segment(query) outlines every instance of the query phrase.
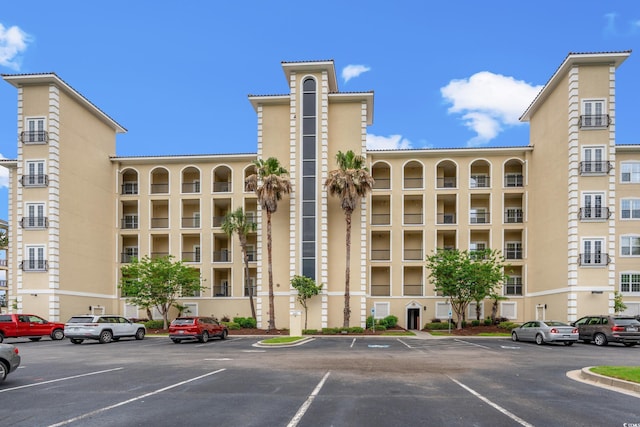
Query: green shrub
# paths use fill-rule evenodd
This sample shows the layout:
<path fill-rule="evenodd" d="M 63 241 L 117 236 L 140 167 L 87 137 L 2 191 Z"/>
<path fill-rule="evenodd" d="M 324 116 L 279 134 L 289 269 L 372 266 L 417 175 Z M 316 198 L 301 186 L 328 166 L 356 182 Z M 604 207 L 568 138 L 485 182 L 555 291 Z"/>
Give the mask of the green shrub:
<path fill-rule="evenodd" d="M 510 330 L 517 326 L 519 326 L 518 324 L 510 321 L 503 321 L 505 322 L 501 322 L 498 324 L 498 328 L 503 329 Z"/>
<path fill-rule="evenodd" d="M 348 332 L 351 333 L 357 333 L 359 334 L 364 333 L 364 328 L 360 327 L 350 327 L 352 328 L 348 328 Z"/>
<path fill-rule="evenodd" d="M 380 323 L 380 324 L 384 324 L 387 328 L 393 328 L 397 326 L 398 320 L 397 316 L 391 315 L 390 315 L 386 317 Z"/>
<path fill-rule="evenodd" d="M 373 316 L 368 316 L 366 322 L 366 326 L 368 329 L 373 327 L 373 326 L 376 322 Z"/>
<path fill-rule="evenodd" d="M 237 330 L 241 329 L 241 326 L 238 324 L 234 322 L 227 322 L 223 321 L 222 324 L 226 325 L 229 330 Z"/>
<path fill-rule="evenodd" d="M 374 330 L 379 331 L 386 331 L 388 327 L 382 324 L 378 324 L 374 326 Z"/>
<path fill-rule="evenodd" d="M 303 335 L 314 335 L 318 333 L 317 329 L 304 329 L 302 332 Z"/>
<path fill-rule="evenodd" d="M 493 323 L 492 322 L 490 318 L 489 319 L 485 319 L 484 322 L 484 326 L 489 326 Z"/>
<path fill-rule="evenodd" d="M 146 321 L 144 324 L 147 329 L 162 329 L 164 326 L 164 321 L 162 320 L 148 320 L 150 321 Z"/>
<path fill-rule="evenodd" d="M 322 331 L 323 334 L 331 335 L 338 334 L 341 332 L 341 328 L 323 328 Z"/>
<path fill-rule="evenodd" d="M 256 328 L 257 322 L 256 324 L 256 320 L 251 317 L 233 317 L 233 322 L 238 324 L 242 328 L 249 328 L 251 329 Z"/>
<path fill-rule="evenodd" d="M 480 326 L 480 321 L 478 320 L 473 320 L 471 323 L 471 325 L 475 327 L 476 326 Z"/>
<path fill-rule="evenodd" d="M 429 323 L 425 324 L 424 329 L 431 330 L 446 330 L 449 328 L 449 324 L 445 322 L 431 322 L 433 323 Z M 454 323 L 450 326 L 455 329 L 455 327 Z"/>

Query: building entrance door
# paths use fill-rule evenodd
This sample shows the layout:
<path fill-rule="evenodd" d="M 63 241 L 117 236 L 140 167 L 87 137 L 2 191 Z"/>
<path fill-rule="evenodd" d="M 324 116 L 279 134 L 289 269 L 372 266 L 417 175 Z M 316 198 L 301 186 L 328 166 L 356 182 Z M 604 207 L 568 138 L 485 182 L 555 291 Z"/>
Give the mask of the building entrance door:
<path fill-rule="evenodd" d="M 407 311 L 407 329 L 412 330 L 420 329 L 420 309 L 418 308 L 409 308 Z"/>

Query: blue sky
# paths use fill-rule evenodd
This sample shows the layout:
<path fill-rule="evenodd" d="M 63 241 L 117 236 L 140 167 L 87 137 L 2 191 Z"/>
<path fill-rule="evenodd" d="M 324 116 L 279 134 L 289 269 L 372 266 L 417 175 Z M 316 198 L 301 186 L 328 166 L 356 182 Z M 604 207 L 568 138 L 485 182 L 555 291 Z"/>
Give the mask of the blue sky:
<path fill-rule="evenodd" d="M 54 72 L 129 131 L 117 139 L 117 155 L 146 155 L 256 152 L 256 116 L 247 98 L 249 94 L 281 94 L 289 91 L 280 62 L 334 59 L 341 92 L 375 91 L 374 123 L 369 129 L 370 148 L 405 148 L 527 145 L 528 127 L 517 119 L 569 52 L 635 51 L 617 73 L 617 143 L 640 143 L 636 127 L 640 69 L 640 1 L 484 1 L 424 1 L 326 0 L 322 2 L 276 1 L 146 1 L 114 0 L 99 2 L 74 0 L 59 2 L 32 0 L 28 9 L 20 1 L 4 2 L 0 14 L 0 74 Z M 0 157 L 16 158 L 16 89 L 0 80 Z M 7 218 L 6 173 L 0 168 L 0 218 Z"/>

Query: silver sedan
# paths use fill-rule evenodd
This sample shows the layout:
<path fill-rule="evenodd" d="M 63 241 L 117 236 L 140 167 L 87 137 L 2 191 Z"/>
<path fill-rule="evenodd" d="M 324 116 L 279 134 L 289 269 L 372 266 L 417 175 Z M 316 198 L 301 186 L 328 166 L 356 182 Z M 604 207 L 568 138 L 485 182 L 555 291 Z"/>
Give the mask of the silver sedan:
<path fill-rule="evenodd" d="M 20 364 L 21 358 L 20 358 L 18 349 L 14 345 L 8 344 L 0 344 L 0 382 L 4 381 L 4 380 L 9 373 L 17 369 Z"/>
<path fill-rule="evenodd" d="M 537 320 L 527 322 L 520 326 L 512 329 L 511 334 L 513 341 L 532 341 L 539 345 L 548 342 L 562 342 L 566 345 L 569 346 L 578 341 L 579 335 L 577 328 L 566 323 L 548 320 L 543 321 Z"/>

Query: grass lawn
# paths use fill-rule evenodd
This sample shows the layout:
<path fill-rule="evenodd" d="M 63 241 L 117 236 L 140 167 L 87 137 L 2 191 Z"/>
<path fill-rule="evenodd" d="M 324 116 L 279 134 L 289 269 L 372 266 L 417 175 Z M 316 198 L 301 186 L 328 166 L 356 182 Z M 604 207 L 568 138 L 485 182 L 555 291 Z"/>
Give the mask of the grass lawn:
<path fill-rule="evenodd" d="M 283 344 L 292 343 L 305 339 L 305 337 L 295 336 L 283 336 L 279 337 L 276 337 L 268 339 L 261 341 L 262 344 Z"/>
<path fill-rule="evenodd" d="M 591 368 L 591 371 L 598 374 L 629 381 L 633 382 L 640 383 L 640 367 L 636 366 L 631 367 L 627 366 L 599 366 Z"/>

